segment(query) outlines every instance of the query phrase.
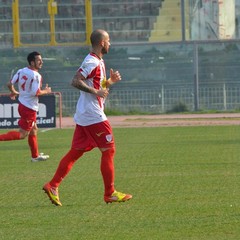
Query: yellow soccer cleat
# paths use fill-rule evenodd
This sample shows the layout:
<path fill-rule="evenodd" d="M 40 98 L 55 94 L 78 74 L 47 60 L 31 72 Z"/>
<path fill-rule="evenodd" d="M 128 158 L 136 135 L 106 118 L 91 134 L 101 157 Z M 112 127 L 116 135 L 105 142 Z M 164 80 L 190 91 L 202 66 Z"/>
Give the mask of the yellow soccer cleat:
<path fill-rule="evenodd" d="M 111 196 L 104 196 L 104 200 L 106 203 L 119 202 L 124 202 L 130 200 L 132 197 L 132 195 L 119 192 L 118 192 L 115 190 L 112 194 Z"/>
<path fill-rule="evenodd" d="M 43 189 L 48 196 L 50 200 L 54 205 L 58 206 L 62 206 L 62 205 L 59 199 L 58 188 L 52 187 L 51 187 L 49 183 L 46 183 L 43 187 Z"/>

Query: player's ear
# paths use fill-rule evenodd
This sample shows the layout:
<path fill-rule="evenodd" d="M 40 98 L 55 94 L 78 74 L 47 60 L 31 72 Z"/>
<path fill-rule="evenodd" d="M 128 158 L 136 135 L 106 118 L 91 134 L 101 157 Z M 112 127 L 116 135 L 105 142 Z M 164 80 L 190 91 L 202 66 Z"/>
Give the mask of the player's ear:
<path fill-rule="evenodd" d="M 30 62 L 30 66 L 34 66 L 35 62 L 35 60 L 33 60 Z"/>
<path fill-rule="evenodd" d="M 101 40 L 101 43 L 100 43 L 103 48 L 104 46 L 104 40 Z"/>

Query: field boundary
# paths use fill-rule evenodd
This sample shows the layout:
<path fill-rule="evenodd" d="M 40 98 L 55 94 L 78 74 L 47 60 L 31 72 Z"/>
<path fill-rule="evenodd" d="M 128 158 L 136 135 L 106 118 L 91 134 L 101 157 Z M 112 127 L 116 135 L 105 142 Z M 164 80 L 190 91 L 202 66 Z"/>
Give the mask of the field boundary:
<path fill-rule="evenodd" d="M 107 116 L 113 128 L 120 127 L 164 127 L 175 126 L 193 126 L 226 125 L 240 125 L 240 113 L 214 113 L 210 114 L 174 114 L 152 115 L 137 115 L 115 116 Z M 75 126 L 74 121 L 72 117 L 62 117 L 62 128 L 71 128 Z"/>

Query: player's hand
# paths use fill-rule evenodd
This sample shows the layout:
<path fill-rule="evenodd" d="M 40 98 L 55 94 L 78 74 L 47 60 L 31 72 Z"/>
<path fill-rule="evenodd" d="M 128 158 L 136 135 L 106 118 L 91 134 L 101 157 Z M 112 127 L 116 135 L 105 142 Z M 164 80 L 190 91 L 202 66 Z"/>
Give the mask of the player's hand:
<path fill-rule="evenodd" d="M 47 92 L 45 93 L 51 93 L 52 92 L 51 87 L 47 86 L 49 85 L 47 83 L 44 90 Z"/>
<path fill-rule="evenodd" d="M 97 96 L 101 97 L 102 98 L 106 98 L 107 97 L 109 93 L 108 89 L 102 89 L 97 91 Z"/>
<path fill-rule="evenodd" d="M 114 71 L 111 67 L 110 72 L 110 76 L 111 82 L 115 83 L 121 80 L 121 76 L 119 72 L 120 71 Z"/>
<path fill-rule="evenodd" d="M 11 93 L 10 96 L 11 101 L 12 100 L 16 100 L 16 97 L 20 94 L 18 93 Z"/>

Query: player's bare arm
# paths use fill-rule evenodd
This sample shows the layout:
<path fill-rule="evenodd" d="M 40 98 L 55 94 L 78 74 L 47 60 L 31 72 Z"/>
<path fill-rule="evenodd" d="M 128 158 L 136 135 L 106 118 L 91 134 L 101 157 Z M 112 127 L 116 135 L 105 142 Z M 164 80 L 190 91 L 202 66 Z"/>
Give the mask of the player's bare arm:
<path fill-rule="evenodd" d="M 13 84 L 10 82 L 7 84 L 7 86 L 10 92 L 10 98 L 13 100 L 17 99 L 16 98 L 19 94 L 19 92 L 15 89 Z"/>
<path fill-rule="evenodd" d="M 51 93 L 52 92 L 51 87 L 47 86 L 49 85 L 47 83 L 44 89 L 40 89 L 37 94 L 37 96 L 45 95 Z"/>
<path fill-rule="evenodd" d="M 96 95 L 103 98 L 107 97 L 108 93 L 108 91 L 109 90 L 105 89 L 98 90 L 87 85 L 84 81 L 86 80 L 84 76 L 81 73 L 77 72 L 74 76 L 72 80 L 72 81 L 71 85 L 76 88 L 82 91 Z"/>

